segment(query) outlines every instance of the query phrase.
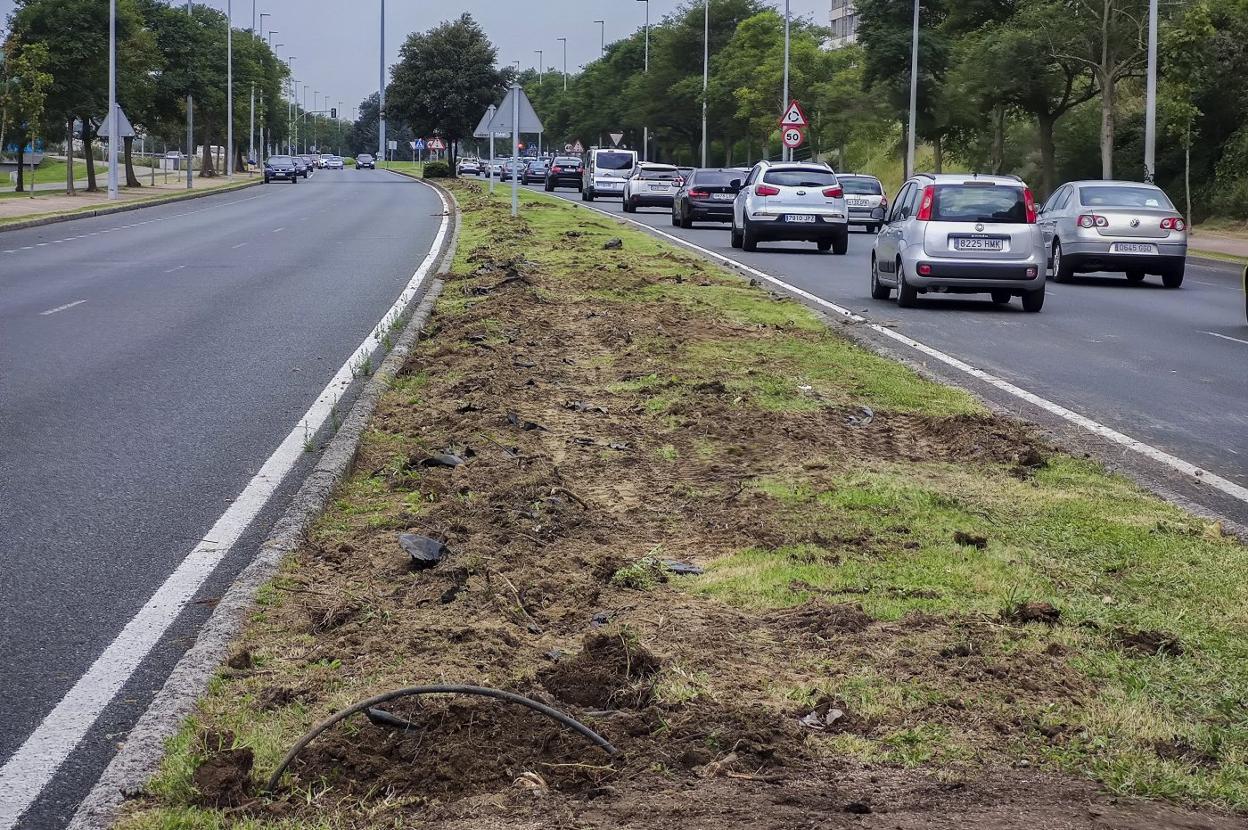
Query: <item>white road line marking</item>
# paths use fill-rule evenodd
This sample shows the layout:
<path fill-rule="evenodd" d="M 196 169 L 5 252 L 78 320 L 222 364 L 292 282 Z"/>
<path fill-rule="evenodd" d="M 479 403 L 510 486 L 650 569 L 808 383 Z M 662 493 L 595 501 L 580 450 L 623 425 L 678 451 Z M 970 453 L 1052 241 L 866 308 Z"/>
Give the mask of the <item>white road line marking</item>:
<path fill-rule="evenodd" d="M 16 249 L 10 249 L 8 250 L 4 250 L 3 253 L 7 254 L 11 254 L 16 252 Z"/>
<path fill-rule="evenodd" d="M 276 233 L 281 232 L 285 230 L 285 227 L 280 227 L 276 228 L 271 231 L 272 233 Z"/>
<path fill-rule="evenodd" d="M 42 243 L 37 243 L 36 247 L 44 247 L 48 245 L 50 243 L 46 242 L 40 242 Z"/>
<path fill-rule="evenodd" d="M 648 230 L 685 247 L 698 251 L 718 261 L 731 265 L 858 323 L 864 323 L 873 331 L 896 341 L 1015 397 L 1025 401 L 1099 436 L 1205 484 L 1237 500 L 1248 503 L 1248 488 L 1240 485 L 1122 433 L 1083 415 L 1032 393 L 947 354 L 881 325 L 873 323 L 848 309 L 825 300 L 762 271 L 644 223 L 586 205 L 578 205 L 570 199 L 564 199 L 569 203 Z"/>
<path fill-rule="evenodd" d="M 40 316 L 49 316 L 85 303 L 87 300 L 84 299 L 72 302 L 41 312 L 40 311 Z"/>
<path fill-rule="evenodd" d="M 242 242 L 231 247 L 235 250 L 245 246 L 249 243 L 246 242 Z"/>
<path fill-rule="evenodd" d="M 343 392 L 352 384 L 354 368 L 371 355 L 381 343 L 375 332 L 385 331 L 387 322 L 403 311 L 430 275 L 449 227 L 449 218 L 443 218 L 428 254 L 390 309 L 333 377 L 309 409 L 207 533 L 192 550 L 0 770 L 0 830 L 12 830 L 28 807 L 35 801 L 102 712 L 168 630 L 252 521 L 258 516 L 287 475 L 304 455 L 304 441 L 328 423 Z M 451 210 L 445 198 L 441 196 L 444 213 Z"/>
<path fill-rule="evenodd" d="M 1241 339 L 1209 331 L 1203 331 L 1202 333 L 1218 338 L 1246 345 L 1248 345 L 1248 340 Z"/>
<path fill-rule="evenodd" d="M 167 274 L 175 272 L 186 268 L 186 265 L 180 265 L 163 272 Z"/>

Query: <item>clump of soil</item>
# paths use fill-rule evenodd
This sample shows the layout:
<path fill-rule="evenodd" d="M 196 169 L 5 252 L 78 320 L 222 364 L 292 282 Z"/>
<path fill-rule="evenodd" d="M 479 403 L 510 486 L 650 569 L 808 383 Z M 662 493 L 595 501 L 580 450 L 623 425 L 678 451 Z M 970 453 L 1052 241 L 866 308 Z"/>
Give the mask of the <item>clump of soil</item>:
<path fill-rule="evenodd" d="M 611 635 L 596 633 L 586 636 L 581 652 L 571 659 L 560 660 L 553 668 L 543 672 L 540 678 L 543 685 L 560 700 L 579 706 L 599 709 L 616 708 L 635 708 L 649 703 L 653 693 L 653 678 L 662 662 L 639 644 L 630 642 L 624 634 Z"/>
<path fill-rule="evenodd" d="M 772 626 L 810 634 L 823 638 L 859 633 L 867 629 L 873 621 L 859 603 L 829 603 L 820 599 L 812 599 L 797 608 L 771 614 L 768 619 Z"/>
<path fill-rule="evenodd" d="M 1015 604 L 1001 612 L 1001 618 L 1005 621 L 1024 624 L 1031 623 L 1040 623 L 1055 627 L 1061 620 L 1061 611 L 1050 603 L 1046 602 L 1028 601 Z"/>
<path fill-rule="evenodd" d="M 1178 656 L 1184 653 L 1182 642 L 1172 635 L 1160 631 L 1150 630 L 1131 631 L 1120 628 L 1114 631 L 1114 640 L 1125 650 L 1147 655 L 1163 655 Z"/>
<path fill-rule="evenodd" d="M 205 806 L 221 808 L 242 806 L 254 797 L 255 787 L 251 774 L 254 763 L 254 753 L 250 747 L 229 748 L 235 741 L 233 734 L 207 733 L 201 737 L 206 755 L 192 774 L 192 783 L 199 796 L 200 803 Z"/>

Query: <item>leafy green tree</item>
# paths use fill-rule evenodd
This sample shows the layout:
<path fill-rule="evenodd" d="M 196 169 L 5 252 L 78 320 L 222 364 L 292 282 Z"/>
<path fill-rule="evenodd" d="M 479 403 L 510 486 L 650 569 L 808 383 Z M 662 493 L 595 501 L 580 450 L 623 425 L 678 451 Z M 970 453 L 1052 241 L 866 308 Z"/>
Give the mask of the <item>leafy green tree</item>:
<path fill-rule="evenodd" d="M 18 177 L 16 191 L 24 192 L 23 166 L 24 148 L 27 143 L 33 145 L 39 134 L 39 129 L 43 121 L 48 90 L 52 83 L 52 77 L 44 69 L 48 63 L 48 51 L 43 43 L 26 44 L 12 37 L 4 45 L 4 57 L 0 85 L 0 148 L 9 140 L 17 144 Z M 36 188 L 32 179 L 31 190 Z"/>

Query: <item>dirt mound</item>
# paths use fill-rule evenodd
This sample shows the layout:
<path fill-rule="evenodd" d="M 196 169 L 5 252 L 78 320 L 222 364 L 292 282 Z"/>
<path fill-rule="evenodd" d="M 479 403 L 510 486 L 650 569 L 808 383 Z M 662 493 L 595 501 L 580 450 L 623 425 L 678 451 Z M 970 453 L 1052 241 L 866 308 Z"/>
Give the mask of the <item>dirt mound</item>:
<path fill-rule="evenodd" d="M 541 682 L 549 691 L 562 701 L 584 707 L 600 709 L 615 708 L 636 708 L 649 702 L 653 693 L 653 676 L 660 669 L 661 661 L 623 634 L 596 633 L 585 636 L 582 649 L 575 657 L 559 661 L 556 666 L 540 675 Z"/>
<path fill-rule="evenodd" d="M 820 599 L 812 599 L 796 608 L 771 614 L 768 618 L 769 623 L 777 629 L 801 632 L 823 638 L 827 638 L 863 632 L 874 622 L 859 603 L 829 603 Z"/>
<path fill-rule="evenodd" d="M 255 761 L 253 750 L 248 747 L 230 748 L 235 739 L 232 733 L 207 733 L 201 737 L 206 756 L 192 774 L 192 783 L 199 796 L 200 804 L 211 807 L 238 807 L 250 801 L 254 797 L 255 786 L 250 775 Z"/>

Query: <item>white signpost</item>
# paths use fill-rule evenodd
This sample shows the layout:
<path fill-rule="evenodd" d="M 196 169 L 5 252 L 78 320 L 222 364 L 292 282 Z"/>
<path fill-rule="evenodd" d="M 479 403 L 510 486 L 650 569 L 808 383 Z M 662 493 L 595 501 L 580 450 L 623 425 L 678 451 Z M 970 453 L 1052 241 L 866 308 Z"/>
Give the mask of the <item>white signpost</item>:
<path fill-rule="evenodd" d="M 488 133 L 510 132 L 512 143 L 511 168 L 512 200 L 512 216 L 518 215 L 518 191 L 520 140 L 520 133 L 543 133 L 544 128 L 530 101 L 518 83 L 513 82 L 512 88 L 497 109 L 487 129 Z"/>

